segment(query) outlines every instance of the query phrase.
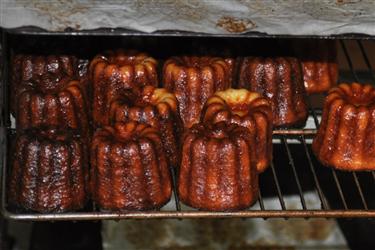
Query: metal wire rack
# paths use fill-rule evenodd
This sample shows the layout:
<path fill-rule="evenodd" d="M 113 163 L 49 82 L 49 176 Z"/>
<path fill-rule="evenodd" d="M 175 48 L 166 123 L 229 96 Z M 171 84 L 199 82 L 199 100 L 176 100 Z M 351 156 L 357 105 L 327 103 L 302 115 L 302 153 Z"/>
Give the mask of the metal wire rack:
<path fill-rule="evenodd" d="M 188 218 L 261 217 L 265 218 L 278 217 L 299 217 L 303 218 L 316 217 L 375 217 L 375 197 L 374 192 L 375 172 L 343 172 L 321 166 L 312 153 L 309 141 L 316 133 L 319 123 L 321 111 L 313 106 L 309 98 L 310 119 L 310 126 L 302 129 L 274 130 L 274 160 L 268 170 L 260 176 L 260 185 L 258 202 L 254 206 L 247 210 L 235 212 L 212 212 L 200 211 L 189 208 L 180 203 L 176 190 L 176 175 L 173 170 L 174 195 L 170 203 L 160 210 L 154 211 L 130 212 L 103 212 L 93 208 L 78 212 L 55 214 L 47 214 L 29 213 L 10 210 L 6 201 L 6 173 L 7 165 L 6 152 L 3 152 L 2 191 L 2 213 L 7 219 L 40 221 L 44 220 L 94 220 L 111 219 L 115 220 L 132 218 L 139 219 L 164 218 Z M 348 76 L 341 76 L 341 80 L 363 82 L 371 81 L 375 85 L 375 74 L 372 68 L 368 54 L 362 40 L 357 40 L 356 45 L 367 68 L 366 74 L 359 74 L 353 64 L 351 54 L 347 46 L 347 41 L 340 40 L 340 46 L 350 71 Z M 291 207 L 287 200 L 291 196 L 298 197 L 299 207 Z M 319 201 L 311 203 L 308 197 L 311 194 L 317 195 Z M 270 199 L 275 200 L 275 196 L 278 202 L 269 203 Z M 11 130 L 7 128 L 7 135 L 11 135 Z M 1 143 L 6 143 L 4 137 Z"/>

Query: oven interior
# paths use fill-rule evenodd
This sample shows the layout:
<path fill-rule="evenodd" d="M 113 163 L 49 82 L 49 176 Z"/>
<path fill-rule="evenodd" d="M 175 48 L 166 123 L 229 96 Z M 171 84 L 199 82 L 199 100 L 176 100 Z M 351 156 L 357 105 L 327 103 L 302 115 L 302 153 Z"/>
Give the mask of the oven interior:
<path fill-rule="evenodd" d="M 159 61 L 159 73 L 165 59 L 171 56 L 189 54 L 229 56 L 235 57 L 252 55 L 265 56 L 283 56 L 294 55 L 289 46 L 293 39 L 302 43 L 308 38 L 273 37 L 267 38 L 255 37 L 222 37 L 148 34 L 138 35 L 79 34 L 64 35 L 57 33 L 46 34 L 35 32 L 2 32 L 2 71 L 1 112 L 2 164 L 3 168 L 2 183 L 2 207 L 4 216 L 11 219 L 30 220 L 88 220 L 138 218 L 175 218 L 260 217 L 264 218 L 273 217 L 371 217 L 375 215 L 373 189 L 375 178 L 375 172 L 343 172 L 324 167 L 316 160 L 311 150 L 311 140 L 314 136 L 319 125 L 323 95 L 308 96 L 309 118 L 304 128 L 274 130 L 274 160 L 269 169 L 259 177 L 260 189 L 258 202 L 248 210 L 237 212 L 210 213 L 191 209 L 180 203 L 176 191 L 170 203 L 159 211 L 119 213 L 99 211 L 93 203 L 82 211 L 59 214 L 38 214 L 25 211 L 17 211 L 7 206 L 6 193 L 6 179 L 9 168 L 9 157 L 12 140 L 14 136 L 14 121 L 9 112 L 9 61 L 14 54 L 74 54 L 82 60 L 82 72 L 84 72 L 88 61 L 98 53 L 107 49 L 124 48 L 147 52 Z M 340 66 L 339 82 L 348 82 L 375 83 L 374 73 L 372 68 L 375 63 L 374 52 L 374 41 L 365 39 L 337 39 L 338 59 Z M 300 198 L 297 206 L 288 204 L 287 196 L 295 194 Z M 278 205 L 269 205 L 268 199 L 273 197 L 278 200 Z M 318 197 L 318 201 L 310 201 L 309 194 Z"/>

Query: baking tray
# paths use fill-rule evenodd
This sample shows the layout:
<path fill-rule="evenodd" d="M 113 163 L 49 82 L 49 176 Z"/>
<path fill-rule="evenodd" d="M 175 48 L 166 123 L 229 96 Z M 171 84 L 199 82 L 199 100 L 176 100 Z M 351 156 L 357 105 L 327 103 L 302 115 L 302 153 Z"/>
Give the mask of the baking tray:
<path fill-rule="evenodd" d="M 370 40 L 374 39 L 374 36 L 358 33 L 347 33 L 327 35 L 301 35 L 279 34 L 269 34 L 262 32 L 253 31 L 241 33 L 218 34 L 186 31 L 174 30 L 162 30 L 151 32 L 144 32 L 137 30 L 122 28 L 102 28 L 87 30 L 77 30 L 69 27 L 61 31 L 51 31 L 35 26 L 24 26 L 17 28 L 12 28 L 4 29 L 4 32 L 11 34 L 34 35 L 38 36 L 42 35 L 53 36 L 127 36 L 164 37 L 201 37 L 242 38 L 278 38 L 276 39 L 285 38 L 307 38 L 330 39 L 353 39 Z"/>

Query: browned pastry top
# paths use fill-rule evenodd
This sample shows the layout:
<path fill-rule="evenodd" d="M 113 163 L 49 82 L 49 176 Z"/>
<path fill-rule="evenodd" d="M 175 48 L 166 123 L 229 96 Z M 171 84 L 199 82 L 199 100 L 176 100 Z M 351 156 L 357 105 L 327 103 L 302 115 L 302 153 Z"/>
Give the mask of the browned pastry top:
<path fill-rule="evenodd" d="M 370 85 L 365 85 L 357 83 L 352 83 L 351 85 L 346 83 L 342 83 L 337 87 L 331 89 L 327 97 L 327 102 L 331 102 L 334 100 L 340 99 L 346 103 L 355 107 L 361 107 L 366 106 L 364 107 L 374 106 L 375 102 L 375 89 Z"/>
<path fill-rule="evenodd" d="M 62 142 L 66 142 L 70 141 L 74 138 L 80 138 L 80 137 L 76 132 L 75 130 L 71 129 L 62 129 L 47 127 L 42 127 L 37 129 L 33 128 L 25 130 L 23 134 L 27 135 L 27 137 L 32 138 L 39 138 L 37 139 L 41 141 Z"/>
<path fill-rule="evenodd" d="M 12 69 L 13 69 L 12 75 L 14 84 L 17 85 L 22 82 L 33 82 L 43 92 L 53 91 L 57 88 L 61 88 L 61 85 L 70 79 L 78 79 L 78 60 L 75 56 L 59 55 L 40 56 L 26 55 L 16 55 L 13 61 Z"/>
<path fill-rule="evenodd" d="M 173 60 L 176 66 L 191 67 L 201 69 L 208 66 L 212 66 L 215 64 L 223 64 L 225 67 L 224 61 L 223 59 L 218 57 L 202 56 L 203 57 L 195 56 L 183 56 L 179 57 L 173 57 L 169 60 Z"/>
<path fill-rule="evenodd" d="M 243 138 L 247 140 L 248 140 L 253 137 L 252 136 L 249 131 L 245 128 L 237 125 L 238 124 L 228 124 L 224 122 L 218 122 L 220 123 L 212 124 L 208 124 L 204 125 L 200 123 L 199 124 L 195 124 L 187 133 L 191 135 L 195 135 L 200 138 L 215 139 L 219 142 L 228 139 L 234 139 Z"/>
<path fill-rule="evenodd" d="M 97 131 L 94 137 L 94 141 L 97 140 L 102 140 L 104 137 L 106 140 L 123 142 L 132 141 L 136 141 L 140 138 L 145 137 L 152 138 L 153 140 L 160 141 L 159 135 L 157 130 L 147 125 L 131 121 L 126 123 L 122 122 L 118 122 L 113 125 L 115 126 L 106 126 L 101 129 Z M 95 142 L 92 143 L 95 144 Z"/>
<path fill-rule="evenodd" d="M 100 55 L 98 57 L 111 64 L 114 64 L 120 66 L 132 65 L 152 63 L 153 64 L 157 64 L 156 60 L 150 57 L 145 53 L 141 53 L 135 50 L 127 50 L 127 51 L 120 49 L 113 51 L 107 51 Z"/>
<path fill-rule="evenodd" d="M 178 103 L 176 97 L 163 88 L 156 88 L 147 84 L 147 86 L 130 90 L 125 90 L 121 91 L 117 98 L 114 98 L 110 106 L 109 115 L 110 123 L 118 121 L 124 121 L 131 120 L 139 122 L 143 122 L 156 127 L 160 127 L 159 115 L 163 118 L 170 118 L 171 114 L 177 116 Z"/>
<path fill-rule="evenodd" d="M 160 104 L 164 104 L 168 105 L 175 113 L 177 110 L 177 101 L 174 95 L 163 88 L 156 88 L 150 85 L 148 85 L 142 88 L 131 90 L 124 90 L 119 96 L 116 100 L 123 100 L 122 102 L 126 103 L 130 106 L 134 106 L 145 107 L 149 105 L 156 106 Z"/>
<path fill-rule="evenodd" d="M 215 120 L 226 120 L 232 115 L 231 119 L 240 122 L 241 118 L 252 113 L 256 113 L 258 112 L 264 114 L 268 118 L 269 122 L 272 122 L 272 114 L 271 105 L 267 99 L 260 94 L 256 92 L 251 92 L 245 89 L 228 89 L 224 91 L 219 91 L 215 93 L 212 97 L 208 99 L 205 105 L 205 110 L 203 113 L 203 121 L 204 121 L 215 116 Z"/>

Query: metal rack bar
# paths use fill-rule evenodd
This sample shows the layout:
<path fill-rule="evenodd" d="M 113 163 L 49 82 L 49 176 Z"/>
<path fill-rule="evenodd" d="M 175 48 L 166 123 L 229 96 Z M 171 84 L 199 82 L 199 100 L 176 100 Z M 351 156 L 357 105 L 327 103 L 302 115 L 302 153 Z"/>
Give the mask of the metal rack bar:
<path fill-rule="evenodd" d="M 257 218 L 261 217 L 268 218 L 278 218 L 282 217 L 299 218 L 324 218 L 328 217 L 335 218 L 344 218 L 348 217 L 355 218 L 366 218 L 374 216 L 375 210 L 263 210 L 243 210 L 245 211 L 231 212 L 216 212 L 194 211 L 158 211 L 144 212 L 110 213 L 101 212 L 81 213 L 44 214 L 21 214 L 23 215 L 12 214 L 5 211 L 3 214 L 5 218 L 17 220 L 34 221 L 48 221 L 71 220 L 97 220 L 109 220 L 132 219 L 169 219 L 188 218 L 192 219 L 205 218 Z"/>
<path fill-rule="evenodd" d="M 371 76 L 372 80 L 372 83 L 375 84 L 375 74 L 370 62 L 369 57 L 368 57 L 365 49 L 363 45 L 361 40 L 357 40 L 357 43 L 360 49 L 361 53 L 362 56 L 364 60 L 367 67 L 368 71 Z M 372 176 L 374 181 L 375 181 L 375 171 L 371 171 Z"/>
<path fill-rule="evenodd" d="M 311 114 L 312 114 L 314 122 L 316 129 L 316 131 L 319 127 L 319 121 L 315 110 L 312 106 L 311 101 L 309 96 L 307 96 L 306 101 L 307 101 L 308 109 L 309 109 Z"/>
<path fill-rule="evenodd" d="M 263 212 L 265 209 L 264 204 L 261 192 L 260 188 L 258 191 L 259 199 L 258 200 L 260 207 L 260 208 Z"/>
<path fill-rule="evenodd" d="M 305 139 L 305 138 L 302 134 L 301 139 L 301 140 L 305 150 L 306 156 L 308 160 L 309 166 L 313 176 L 317 192 L 321 201 L 322 208 L 325 210 L 329 209 L 329 206 L 326 200 L 323 192 L 318 178 L 313 164 L 312 161 Z"/>
<path fill-rule="evenodd" d="M 344 41 L 340 40 L 340 43 L 346 58 L 348 64 L 352 74 L 356 82 L 359 82 L 359 79 L 355 71 L 354 70 L 354 69 L 351 58 L 350 57 L 345 44 Z"/>
<path fill-rule="evenodd" d="M 366 202 L 365 198 L 363 194 L 362 189 L 360 184 L 356 173 L 354 172 L 352 172 L 353 177 L 355 181 L 356 186 L 358 191 L 363 205 L 366 210 L 368 210 L 368 206 Z"/>
<path fill-rule="evenodd" d="M 302 206 L 303 209 L 306 210 L 306 203 L 304 197 L 302 188 L 300 182 L 298 174 L 295 166 L 294 161 L 291 154 L 289 147 L 287 143 L 287 139 L 283 135 L 282 140 L 284 145 L 286 149 L 289 161 L 289 165 L 290 165 L 293 171 L 294 178 L 297 185 L 298 190 Z"/>
<path fill-rule="evenodd" d="M 274 182 L 277 190 L 277 194 L 279 199 L 281 208 L 282 210 L 286 210 L 285 202 L 284 201 L 280 186 L 279 181 L 277 177 L 277 176 L 273 162 L 271 162 L 270 166 L 272 171 Z"/>
<path fill-rule="evenodd" d="M 176 176 L 177 178 L 176 172 L 173 166 L 171 166 L 170 169 L 172 181 L 173 188 L 173 192 L 175 201 L 175 206 L 177 211 L 181 211 L 181 208 L 178 194 L 177 189 L 177 185 Z"/>
<path fill-rule="evenodd" d="M 367 53 L 366 53 L 361 40 L 357 40 L 357 43 L 359 47 L 363 58 L 370 74 L 372 78 L 372 82 L 375 83 L 375 75 L 372 68 L 371 64 L 367 55 Z"/>
<path fill-rule="evenodd" d="M 342 202 L 345 209 L 348 209 L 347 203 L 343 193 L 341 185 L 339 181 L 335 170 L 333 169 L 331 169 L 332 174 L 334 178 L 335 183 L 340 196 Z"/>

